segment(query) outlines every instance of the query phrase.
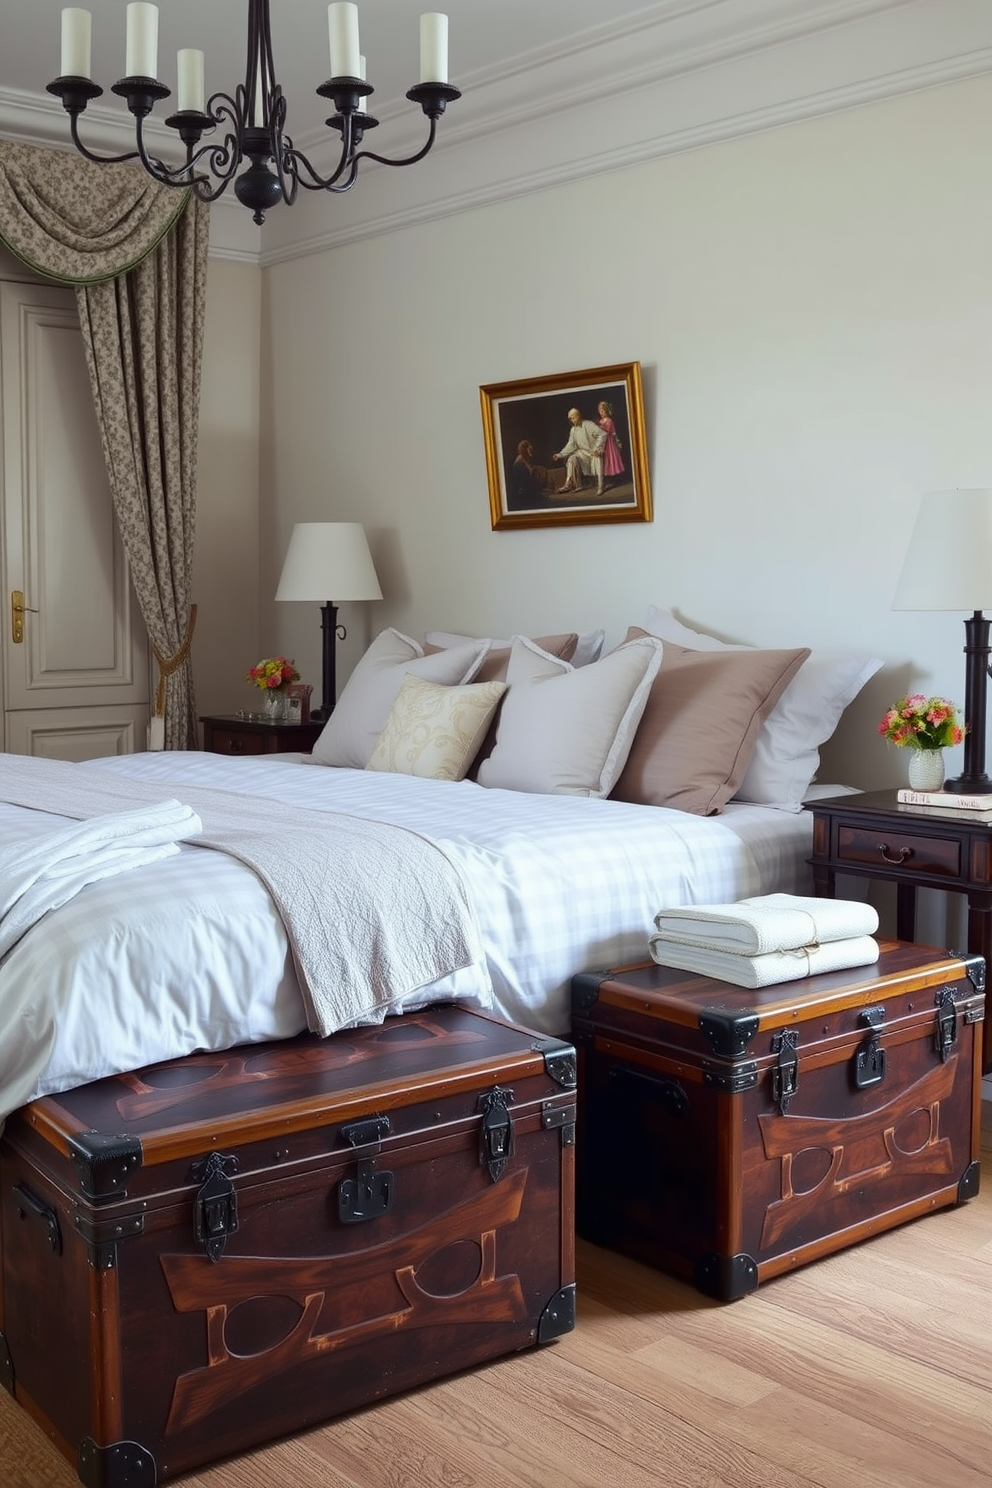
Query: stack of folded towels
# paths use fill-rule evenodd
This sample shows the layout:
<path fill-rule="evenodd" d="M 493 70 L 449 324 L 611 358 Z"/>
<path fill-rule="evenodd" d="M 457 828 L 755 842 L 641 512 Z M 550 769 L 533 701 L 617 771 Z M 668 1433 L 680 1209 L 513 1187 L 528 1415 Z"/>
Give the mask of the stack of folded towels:
<path fill-rule="evenodd" d="M 661 910 L 655 917 L 657 932 L 649 937 L 650 953 L 656 963 L 702 974 L 748 988 L 757 988 L 821 973 L 875 963 L 880 952 L 874 936 L 879 924 L 877 912 L 866 903 L 777 894 L 748 898 L 735 903 L 690 906 Z"/>

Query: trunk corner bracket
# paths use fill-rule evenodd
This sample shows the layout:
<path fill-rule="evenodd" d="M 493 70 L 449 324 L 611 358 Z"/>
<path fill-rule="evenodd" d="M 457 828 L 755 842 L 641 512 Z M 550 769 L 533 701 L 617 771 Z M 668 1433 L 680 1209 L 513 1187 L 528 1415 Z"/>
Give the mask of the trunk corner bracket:
<path fill-rule="evenodd" d="M 101 1448 L 91 1437 L 86 1437 L 79 1444 L 77 1466 L 78 1475 L 86 1488 L 154 1488 L 158 1481 L 157 1465 L 152 1454 L 138 1443 L 130 1441 L 120 1441 Z"/>
<path fill-rule="evenodd" d="M 537 1340 L 539 1344 L 547 1343 L 573 1330 L 576 1322 L 576 1285 L 572 1283 L 563 1287 L 552 1298 L 544 1309 L 539 1320 Z"/>

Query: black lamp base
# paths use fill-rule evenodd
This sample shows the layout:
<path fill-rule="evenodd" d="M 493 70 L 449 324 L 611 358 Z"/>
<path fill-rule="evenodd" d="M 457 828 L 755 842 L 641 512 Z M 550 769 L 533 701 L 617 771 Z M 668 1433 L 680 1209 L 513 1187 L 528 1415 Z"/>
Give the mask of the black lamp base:
<path fill-rule="evenodd" d="M 980 610 L 976 610 L 970 619 L 965 621 L 966 689 L 964 714 L 966 731 L 964 742 L 964 769 L 961 775 L 944 783 L 943 791 L 961 794 L 992 794 L 992 782 L 985 769 L 986 747 L 987 696 L 990 649 L 989 638 L 990 622 Z"/>
<path fill-rule="evenodd" d="M 953 779 L 946 779 L 942 787 L 942 791 L 962 795 L 992 795 L 992 778 L 985 774 L 974 776 L 963 774 Z"/>

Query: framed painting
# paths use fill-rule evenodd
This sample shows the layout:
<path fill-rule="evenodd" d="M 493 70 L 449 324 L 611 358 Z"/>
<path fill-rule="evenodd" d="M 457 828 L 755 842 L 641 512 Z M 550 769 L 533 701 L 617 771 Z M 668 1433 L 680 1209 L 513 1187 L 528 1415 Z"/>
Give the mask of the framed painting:
<path fill-rule="evenodd" d="M 640 366 L 639 362 L 483 386 L 480 391 L 492 524 L 493 530 L 555 525 L 652 521 L 652 504 L 646 446 Z"/>

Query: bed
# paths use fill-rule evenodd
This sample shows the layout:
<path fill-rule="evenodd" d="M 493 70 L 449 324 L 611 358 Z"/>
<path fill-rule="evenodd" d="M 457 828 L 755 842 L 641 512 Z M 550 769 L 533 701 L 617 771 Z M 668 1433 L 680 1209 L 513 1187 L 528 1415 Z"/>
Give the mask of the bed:
<path fill-rule="evenodd" d="M 329 861 L 310 843 L 307 822 L 378 823 L 438 854 L 464 894 L 472 950 L 443 975 L 409 986 L 350 1021 L 376 1021 L 436 1002 L 459 1001 L 540 1032 L 568 1035 L 568 984 L 573 973 L 645 959 L 654 915 L 666 905 L 728 901 L 766 892 L 810 892 L 811 817 L 800 808 L 818 757 L 812 740 L 827 738 L 845 702 L 824 708 L 822 678 L 810 700 L 810 651 L 696 651 L 674 640 L 661 645 L 640 629 L 611 655 L 578 668 L 536 643 L 515 640 L 499 678 L 492 641 L 422 647 L 393 631 L 377 639 L 350 679 L 313 755 L 234 759 L 194 752 L 124 755 L 61 769 L 143 788 L 155 799 L 179 801 L 218 791 L 247 825 L 256 815 L 285 813 L 293 853 L 302 866 Z M 234 853 L 210 850 L 192 837 L 173 856 L 88 885 L 19 938 L 0 962 L 0 1119 L 29 1099 L 196 1051 L 291 1037 L 314 1021 L 297 945 L 262 876 Z M 432 739 L 459 737 L 465 757 L 483 756 L 473 778 L 437 778 L 436 762 L 424 765 L 425 700 L 445 717 Z M 0 842 L 13 843 L 60 826 L 58 814 L 18 805 L 0 788 Z M 844 695 L 853 696 L 871 669 L 849 663 Z M 741 696 L 746 726 L 724 727 Z M 815 729 L 796 729 L 802 706 L 815 712 Z M 364 911 L 341 915 L 344 942 Z M 499 731 L 479 747 L 500 699 Z M 471 708 L 472 741 L 465 746 L 463 709 Z M 333 857 L 322 871 L 327 884 L 335 879 Z M 782 735 L 795 735 L 782 762 Z"/>

